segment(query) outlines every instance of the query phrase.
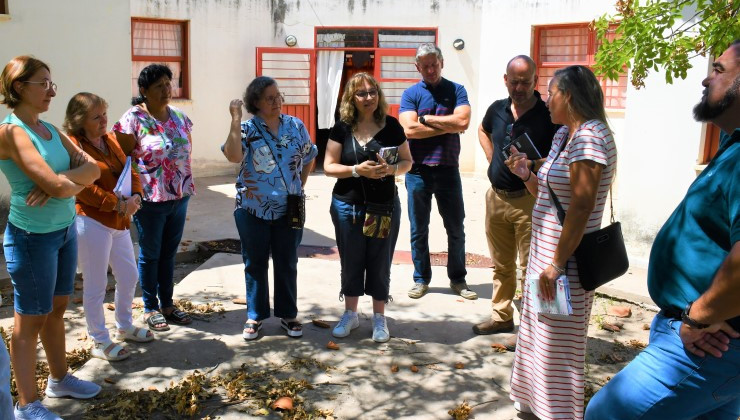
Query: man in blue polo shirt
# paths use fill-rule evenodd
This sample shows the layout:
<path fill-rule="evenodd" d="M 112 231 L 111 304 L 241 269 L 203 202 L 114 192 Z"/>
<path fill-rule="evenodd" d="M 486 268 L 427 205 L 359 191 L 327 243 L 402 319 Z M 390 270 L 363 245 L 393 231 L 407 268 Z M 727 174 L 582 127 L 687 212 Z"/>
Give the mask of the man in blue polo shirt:
<path fill-rule="evenodd" d="M 447 272 L 452 290 L 466 299 L 477 299 L 477 294 L 468 288 L 466 281 L 465 255 L 464 210 L 461 181 L 459 171 L 460 138 L 459 133 L 467 130 L 470 120 L 470 107 L 466 91 L 463 86 L 442 78 L 441 73 L 444 63 L 441 51 L 435 44 L 421 44 L 416 53 L 416 67 L 422 77 L 421 81 L 405 90 L 402 96 L 398 118 L 404 128 L 414 162 L 412 168 L 406 175 L 405 182 L 408 194 L 408 210 L 411 227 L 411 244 L 414 267 L 414 286 L 408 293 L 409 297 L 417 299 L 426 294 L 432 276 L 428 240 L 432 196 L 434 196 L 448 236 L 448 253 Z"/>
<path fill-rule="evenodd" d="M 734 42 L 713 64 L 713 71 L 703 82 L 705 89 L 701 102 L 694 108 L 695 119 L 714 123 L 724 131 L 717 153 L 690 187 L 685 197 L 656 236 L 651 252 L 648 273 L 648 285 L 651 297 L 661 309 L 652 322 L 649 346 L 596 394 L 587 407 L 586 420 L 633 419 L 738 419 L 740 414 L 740 164 L 740 39 Z"/>

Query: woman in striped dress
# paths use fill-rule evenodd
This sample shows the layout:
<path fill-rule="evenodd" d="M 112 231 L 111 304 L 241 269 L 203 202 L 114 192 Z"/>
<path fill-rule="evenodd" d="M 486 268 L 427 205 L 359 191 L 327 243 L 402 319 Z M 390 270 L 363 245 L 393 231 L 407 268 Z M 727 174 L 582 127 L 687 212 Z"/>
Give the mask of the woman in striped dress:
<path fill-rule="evenodd" d="M 530 173 L 525 155 L 517 153 L 506 162 L 510 169 L 524 180 L 529 191 L 538 197 L 532 215 L 532 236 L 527 278 L 538 278 L 539 291 L 547 298 L 553 298 L 555 281 L 563 273 L 569 280 L 573 314 L 568 316 L 539 314 L 534 311 L 532 290 L 528 281 L 523 293 L 521 322 L 511 381 L 511 397 L 518 411 L 532 412 L 541 419 L 582 419 L 584 408 L 584 372 L 587 331 L 594 293 L 585 291 L 579 282 L 578 269 L 573 253 L 584 234 L 600 228 L 607 195 L 616 172 L 617 156 L 615 143 L 606 119 L 601 88 L 593 73 L 584 66 L 571 66 L 557 71 L 549 85 L 547 103 L 553 123 L 564 125 L 555 135 L 549 155 L 537 174 Z M 563 226 L 559 223 L 556 209 L 549 197 L 547 179 L 566 212 Z"/>

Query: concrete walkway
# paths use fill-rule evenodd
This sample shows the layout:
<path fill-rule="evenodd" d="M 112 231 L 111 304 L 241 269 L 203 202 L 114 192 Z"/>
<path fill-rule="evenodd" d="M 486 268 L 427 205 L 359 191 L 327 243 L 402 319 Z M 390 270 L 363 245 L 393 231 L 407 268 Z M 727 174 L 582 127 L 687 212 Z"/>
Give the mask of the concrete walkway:
<path fill-rule="evenodd" d="M 115 363 L 92 359 L 75 373 L 80 377 L 101 383 L 108 392 L 156 387 L 161 390 L 197 369 L 215 374 L 234 370 L 246 363 L 252 369 L 264 369 L 293 360 L 314 359 L 335 367 L 329 371 L 311 369 L 294 374 L 316 384 L 314 389 L 301 394 L 313 407 L 332 408 L 336 419 L 449 419 L 447 411 L 467 400 L 472 404 L 481 403 L 474 411 L 476 419 L 532 418 L 517 414 L 508 398 L 509 376 L 514 353 L 497 353 L 491 347 L 492 342 L 502 341 L 509 335 L 475 336 L 470 327 L 490 316 L 491 268 L 470 268 L 467 280 L 481 298 L 474 301 L 463 300 L 450 291 L 444 266 L 434 266 L 430 293 L 419 300 L 412 300 L 405 294 L 412 285 L 413 266 L 397 263 L 392 269 L 391 293 L 394 299 L 387 310 L 392 341 L 382 344 L 372 342 L 371 303 L 367 296 L 360 300 L 361 324 L 347 339 L 332 338 L 329 330 L 310 325 L 311 318 L 326 320 L 333 326 L 343 311 L 343 303 L 338 301 L 339 265 L 337 261 L 315 258 L 301 258 L 299 262 L 299 315 L 305 324 L 303 338 L 298 340 L 285 337 L 276 318 L 265 321 L 260 339 L 246 343 L 241 336 L 246 307 L 232 303 L 232 299 L 245 297 L 242 258 L 234 254 L 216 254 L 175 286 L 175 298 L 188 298 L 194 303 L 220 303 L 226 311 L 208 322 L 196 320 L 188 327 L 173 327 L 170 332 L 159 333 L 153 343 L 128 345 L 135 354 L 126 361 Z M 233 220 L 233 177 L 212 177 L 197 180 L 198 195 L 191 200 L 182 251 L 191 253 L 196 242 L 238 237 Z M 331 188 L 334 180 L 314 174 L 307 185 L 307 220 L 303 241 L 305 245 L 334 246 L 333 226 L 328 213 Z M 466 216 L 467 252 L 488 255 L 483 226 L 483 197 L 488 186 L 486 180 L 464 178 Z M 633 270 L 630 275 L 609 285 L 609 292 L 650 304 L 646 291 L 634 283 L 644 283 L 644 270 Z M 66 418 L 81 418 L 85 407 L 76 401 L 47 399 L 43 401 Z M 432 251 L 446 251 L 446 238 L 439 215 L 433 210 L 430 245 Z M 225 406 L 212 414 L 224 419 L 251 418 L 254 410 L 245 405 Z M 397 250 L 409 250 L 408 220 L 404 214 Z M 598 331 L 592 339 L 610 346 L 613 339 L 606 332 Z M 612 376 L 620 367 L 598 364 L 591 368 Z M 652 317 L 649 312 L 632 315 L 639 327 Z M 327 350 L 326 345 L 331 340 L 339 344 L 340 350 Z M 400 194 L 405 212 L 405 188 L 399 183 Z M 399 372 L 392 374 L 390 366 L 399 365 Z M 419 366 L 417 374 L 410 370 L 411 364 Z M 267 418 L 280 418 L 272 411 Z M 464 364 L 462 370 L 455 367 L 457 362 Z"/>

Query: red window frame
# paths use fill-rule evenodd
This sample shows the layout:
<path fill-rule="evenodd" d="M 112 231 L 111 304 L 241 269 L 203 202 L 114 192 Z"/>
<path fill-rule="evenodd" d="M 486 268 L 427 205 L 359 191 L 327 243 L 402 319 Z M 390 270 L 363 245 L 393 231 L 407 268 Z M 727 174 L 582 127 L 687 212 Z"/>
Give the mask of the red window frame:
<path fill-rule="evenodd" d="M 154 62 L 161 63 L 178 62 L 181 66 L 181 74 L 182 80 L 181 93 L 178 97 L 173 95 L 173 99 L 190 99 L 190 93 L 189 68 L 190 61 L 189 52 L 189 21 L 131 17 L 131 52 L 132 62 Z M 183 39 L 181 55 L 177 56 L 160 56 L 134 55 L 134 26 L 135 22 L 154 23 L 176 25 L 181 26 Z"/>
<path fill-rule="evenodd" d="M 595 56 L 598 45 L 598 41 L 596 37 L 596 31 L 591 28 L 589 23 L 583 23 L 561 24 L 534 26 L 533 45 L 532 56 L 537 66 L 538 72 L 538 90 L 542 95 L 544 101 L 547 97 L 547 84 L 551 76 L 547 73 L 551 73 L 553 70 L 573 65 L 582 65 L 592 69 L 595 62 Z M 586 29 L 587 36 L 585 60 L 577 61 L 544 61 L 542 56 L 542 41 L 543 35 L 546 31 L 555 29 Z M 604 76 L 597 76 L 605 96 L 605 100 L 608 109 L 624 110 L 626 101 L 627 79 L 626 67 L 624 73 L 616 83 L 609 81 Z M 608 94 L 616 88 L 618 95 L 613 95 Z M 611 105 L 616 101 L 618 105 Z"/>
<path fill-rule="evenodd" d="M 408 27 L 386 26 L 323 26 L 319 27 L 314 27 L 314 44 L 316 51 L 323 50 L 371 51 L 382 48 L 378 46 L 378 36 L 380 31 L 385 30 L 406 30 L 433 31 L 435 38 L 435 45 L 437 45 L 439 39 L 437 27 Z M 318 47 L 318 33 L 319 29 L 324 30 L 373 30 L 373 47 Z"/>

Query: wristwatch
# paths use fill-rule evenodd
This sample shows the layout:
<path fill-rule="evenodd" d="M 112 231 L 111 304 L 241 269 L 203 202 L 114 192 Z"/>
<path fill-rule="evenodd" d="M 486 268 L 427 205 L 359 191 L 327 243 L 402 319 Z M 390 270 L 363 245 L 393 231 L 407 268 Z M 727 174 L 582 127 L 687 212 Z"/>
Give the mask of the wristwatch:
<path fill-rule="evenodd" d="M 356 165 L 353 165 L 352 168 L 352 177 L 357 178 L 361 177 L 360 176 L 357 172 L 356 169 Z"/>
<path fill-rule="evenodd" d="M 425 120 L 425 116 L 420 116 L 418 120 L 421 124 L 426 126 L 427 125 Z"/>
<path fill-rule="evenodd" d="M 682 322 L 692 328 L 697 329 L 705 329 L 711 325 L 702 323 L 690 318 L 689 314 L 693 301 L 690 301 L 682 312 L 681 317 Z"/>

